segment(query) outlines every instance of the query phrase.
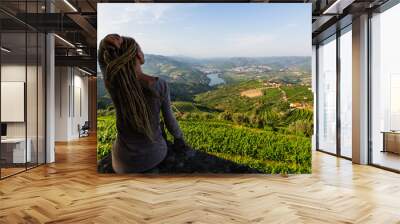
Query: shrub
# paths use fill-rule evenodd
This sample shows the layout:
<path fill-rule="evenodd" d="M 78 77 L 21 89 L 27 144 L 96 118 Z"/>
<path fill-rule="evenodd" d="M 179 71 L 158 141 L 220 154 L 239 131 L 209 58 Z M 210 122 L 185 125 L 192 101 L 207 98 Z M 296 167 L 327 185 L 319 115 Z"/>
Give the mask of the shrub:
<path fill-rule="evenodd" d="M 234 113 L 232 117 L 233 122 L 235 122 L 237 124 L 247 124 L 249 123 L 249 119 L 245 114 L 239 113 Z"/>
<path fill-rule="evenodd" d="M 203 151 L 238 163 L 252 167 L 264 172 L 271 173 L 309 173 L 311 170 L 311 139 L 298 136 L 290 135 L 250 128 L 242 127 L 224 122 L 197 120 L 184 120 L 179 122 L 187 143 L 197 150 Z M 97 155 L 99 159 L 111 152 L 111 148 L 116 136 L 115 120 L 113 116 L 98 117 L 98 146 Z"/>
<path fill-rule="evenodd" d="M 290 134 L 302 135 L 307 137 L 311 137 L 313 133 L 313 124 L 311 121 L 303 120 L 297 120 L 289 125 L 287 129 L 287 132 Z"/>
<path fill-rule="evenodd" d="M 220 113 L 218 117 L 219 120 L 232 121 L 232 114 L 228 112 L 225 111 L 225 112 Z"/>

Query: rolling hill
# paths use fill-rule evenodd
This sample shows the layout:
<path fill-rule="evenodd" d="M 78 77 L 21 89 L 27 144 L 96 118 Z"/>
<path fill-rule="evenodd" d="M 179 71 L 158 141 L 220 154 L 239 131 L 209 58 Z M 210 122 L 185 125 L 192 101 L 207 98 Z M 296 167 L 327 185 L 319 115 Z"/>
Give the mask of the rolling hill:
<path fill-rule="evenodd" d="M 219 87 L 209 87 L 210 80 L 207 76 L 206 69 L 213 69 L 218 72 L 220 77 L 225 80 L 227 84 L 238 84 L 254 80 L 269 80 L 280 83 L 298 85 L 296 84 L 308 85 L 311 83 L 310 66 L 311 61 L 309 57 L 271 57 L 249 58 L 242 57 L 222 58 L 209 58 L 201 59 L 186 57 L 173 57 L 158 55 L 146 54 L 143 70 L 146 74 L 157 76 L 166 80 L 170 84 L 171 98 L 174 101 L 194 101 L 196 95 L 210 91 Z M 104 108 L 111 103 L 110 98 L 106 92 L 101 74 L 98 74 L 98 104 L 99 108 Z M 255 66 L 264 66 L 269 68 L 265 71 L 259 72 L 244 71 L 235 73 L 234 69 L 240 67 L 244 69 L 250 69 Z M 237 93 L 234 89 L 236 85 L 228 87 L 230 91 Z M 222 93 L 221 97 L 224 93 L 220 90 L 218 94 Z M 243 107 L 247 106 L 246 102 Z"/>
<path fill-rule="evenodd" d="M 260 172 L 271 173 L 306 173 L 311 171 L 310 137 L 313 133 L 313 115 L 312 108 L 313 96 L 311 89 L 310 59 L 306 57 L 227 58 L 199 59 L 185 57 L 169 57 L 158 55 L 145 55 L 146 61 L 143 67 L 144 73 L 164 78 L 169 84 L 172 102 L 172 109 L 184 134 L 186 142 L 196 151 L 237 163 L 241 166 L 247 166 Z M 101 74 L 98 74 L 98 159 L 102 158 L 110 153 L 112 144 L 117 134 L 115 123 L 115 110 L 110 106 L 111 102 L 106 92 Z M 215 86 L 209 86 L 211 80 L 215 76 L 225 81 Z M 168 135 L 171 142 L 172 137 Z"/>

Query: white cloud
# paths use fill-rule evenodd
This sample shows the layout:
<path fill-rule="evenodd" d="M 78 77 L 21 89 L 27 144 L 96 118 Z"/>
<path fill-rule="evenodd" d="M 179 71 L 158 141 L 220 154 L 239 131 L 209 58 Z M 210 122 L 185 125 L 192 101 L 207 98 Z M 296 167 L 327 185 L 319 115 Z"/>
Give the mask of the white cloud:
<path fill-rule="evenodd" d="M 133 22 L 137 24 L 153 24 L 162 23 L 166 21 L 168 17 L 166 15 L 172 8 L 173 10 L 173 5 L 169 4 L 158 4 L 144 3 L 140 4 L 139 2 L 135 4 L 124 4 L 123 11 L 119 10 L 118 13 L 119 18 L 113 18 L 111 22 L 117 24 Z M 107 15 L 104 16 L 107 17 Z"/>
<path fill-rule="evenodd" d="M 309 52 L 307 45 L 304 44 L 304 37 L 294 31 L 301 21 L 292 21 L 280 24 L 279 26 L 264 27 L 259 25 L 255 28 L 251 25 L 239 28 L 238 30 L 230 28 L 229 23 L 224 23 L 229 25 L 220 27 L 219 19 L 205 26 L 203 22 L 199 22 L 198 15 L 191 13 L 198 4 L 185 4 L 184 10 L 178 3 L 172 4 L 136 3 L 134 4 L 115 3 L 109 4 L 100 3 L 98 7 L 98 42 L 107 34 L 112 33 L 117 33 L 135 38 L 146 53 L 170 55 L 184 55 L 198 57 L 241 56 L 268 56 L 291 55 L 302 55 L 304 51 Z M 203 15 L 201 21 L 209 19 Z M 231 19 L 233 24 L 235 19 Z M 222 22 L 224 18 L 220 17 Z"/>

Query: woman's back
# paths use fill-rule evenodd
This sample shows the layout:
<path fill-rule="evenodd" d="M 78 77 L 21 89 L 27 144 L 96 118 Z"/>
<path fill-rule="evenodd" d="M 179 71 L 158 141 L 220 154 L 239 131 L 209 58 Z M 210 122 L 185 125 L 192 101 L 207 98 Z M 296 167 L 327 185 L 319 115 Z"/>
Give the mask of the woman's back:
<path fill-rule="evenodd" d="M 170 97 L 168 85 L 163 79 L 156 78 L 156 81 L 148 87 L 148 88 L 159 96 L 154 96 L 154 94 L 145 94 L 147 103 L 150 110 L 150 121 L 154 138 L 151 140 L 141 133 L 133 129 L 123 121 L 119 108 L 116 108 L 117 114 L 117 129 L 118 133 L 116 141 L 113 148 L 113 152 L 112 156 L 113 160 L 113 168 L 117 173 L 140 172 L 147 170 L 155 166 L 163 160 L 167 153 L 167 146 L 165 140 L 162 135 L 162 131 L 160 125 L 160 112 L 162 112 L 165 123 L 170 133 L 176 138 L 182 138 L 182 134 L 170 106 Z"/>
<path fill-rule="evenodd" d="M 145 171 L 152 168 L 161 162 L 165 157 L 167 153 L 167 146 L 165 140 L 162 136 L 160 125 L 160 111 L 162 112 L 165 123 L 170 133 L 174 136 L 175 140 L 183 141 L 183 137 L 176 120 L 171 110 L 169 89 L 167 84 L 164 80 L 146 75 L 141 71 L 141 65 L 145 63 L 144 55 L 139 46 L 133 38 L 125 37 L 121 37 L 115 33 L 107 36 L 100 42 L 99 51 L 99 64 L 103 74 L 106 88 L 111 96 L 116 111 L 117 129 L 117 138 L 112 150 L 112 161 L 114 170 L 118 173 L 137 172 Z"/>

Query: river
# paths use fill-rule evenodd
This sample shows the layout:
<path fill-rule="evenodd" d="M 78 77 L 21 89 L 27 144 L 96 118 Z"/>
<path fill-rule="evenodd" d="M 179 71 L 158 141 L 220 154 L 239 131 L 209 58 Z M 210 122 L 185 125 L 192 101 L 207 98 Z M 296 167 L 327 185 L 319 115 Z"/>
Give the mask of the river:
<path fill-rule="evenodd" d="M 211 86 L 217 85 L 220 84 L 224 84 L 225 82 L 225 80 L 221 78 L 220 78 L 218 73 L 214 73 L 212 74 L 208 74 L 207 76 L 210 80 L 210 81 L 208 85 Z"/>

